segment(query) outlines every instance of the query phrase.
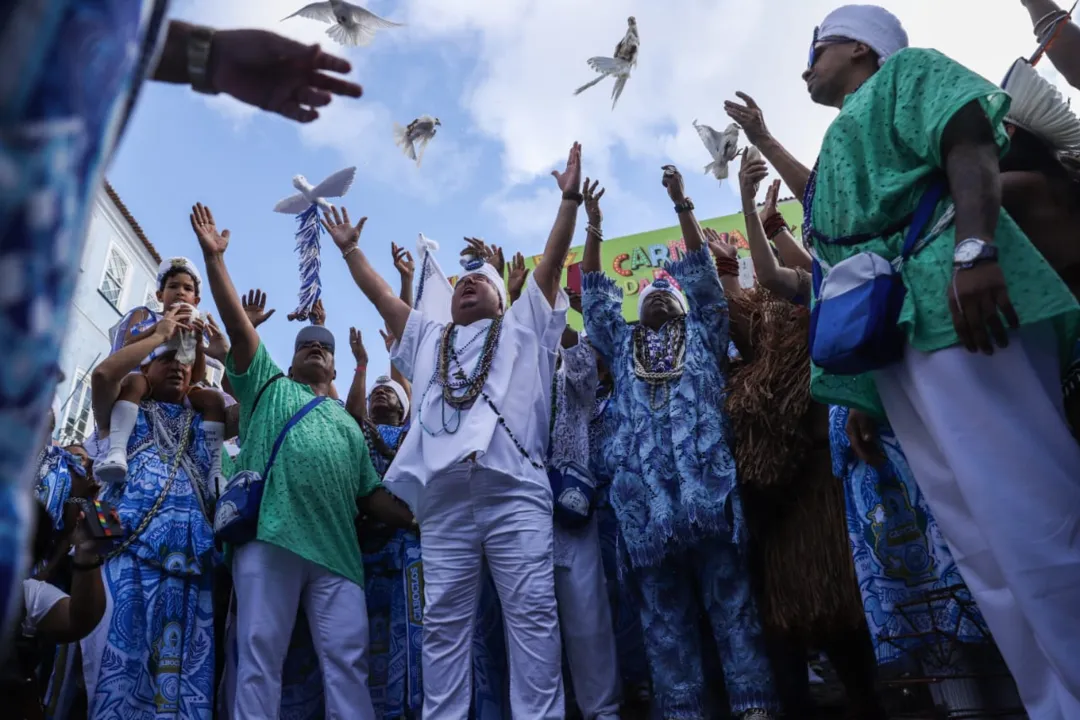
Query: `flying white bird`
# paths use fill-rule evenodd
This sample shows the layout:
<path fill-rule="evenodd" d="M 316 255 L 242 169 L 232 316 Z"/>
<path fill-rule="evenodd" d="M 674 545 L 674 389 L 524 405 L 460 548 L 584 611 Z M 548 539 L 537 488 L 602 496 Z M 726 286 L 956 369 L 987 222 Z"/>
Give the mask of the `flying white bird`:
<path fill-rule="evenodd" d="M 347 193 L 353 182 L 357 167 L 350 167 L 332 174 L 316 186 L 312 186 L 303 175 L 298 175 L 293 178 L 293 185 L 299 192 L 278 202 L 274 208 L 275 212 L 286 214 L 298 214 L 303 212 L 313 205 L 317 205 L 325 211 L 333 207 L 325 198 L 333 198 L 342 197 Z"/>
<path fill-rule="evenodd" d="M 442 125 L 438 118 L 428 115 L 423 115 L 411 121 L 407 127 L 403 127 L 396 123 L 394 125 L 395 142 L 409 158 L 416 161 L 418 168 L 421 163 L 424 151 L 429 141 L 435 136 L 437 127 Z M 419 154 L 416 146 L 419 142 Z"/>
<path fill-rule="evenodd" d="M 640 44 L 636 20 L 632 15 L 628 20 L 628 27 L 626 33 L 617 45 L 612 58 L 598 56 L 589 58 L 587 62 L 590 67 L 600 75 L 595 79 L 575 90 L 574 94 L 577 95 L 608 77 L 616 77 L 612 93 L 612 110 L 614 108 L 636 63 Z"/>
<path fill-rule="evenodd" d="M 322 2 L 316 2 L 308 5 L 283 20 L 298 16 L 333 24 L 326 32 L 333 40 L 344 46 L 366 46 L 370 44 L 378 30 L 404 26 L 402 23 L 393 22 L 376 15 L 363 7 L 340 0 L 329 0 Z"/>
<path fill-rule="evenodd" d="M 711 173 L 716 179 L 721 181 L 729 176 L 728 164 L 740 154 L 737 148 L 740 128 L 736 123 L 730 123 L 723 132 L 718 132 L 709 126 L 700 124 L 694 119 L 693 125 L 713 160 L 705 168 L 705 174 Z"/>

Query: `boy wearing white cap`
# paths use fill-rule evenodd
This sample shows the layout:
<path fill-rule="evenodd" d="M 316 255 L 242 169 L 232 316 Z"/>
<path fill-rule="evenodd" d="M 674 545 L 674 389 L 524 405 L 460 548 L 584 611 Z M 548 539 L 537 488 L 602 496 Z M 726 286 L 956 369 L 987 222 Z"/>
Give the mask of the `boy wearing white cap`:
<path fill-rule="evenodd" d="M 1012 673 L 1031 718 L 1080 718 L 1080 614 L 1080 541 L 1065 529 L 1075 526 L 1075 508 L 1080 506 L 1080 450 L 1064 421 L 1060 377 L 1080 328 L 1080 304 L 1001 205 L 1002 187 L 997 161 L 1009 144 L 1003 121 L 1011 105 L 1007 93 L 937 51 L 911 48 L 900 22 L 881 7 L 858 5 L 835 9 L 815 31 L 804 79 L 813 101 L 840 110 L 824 138 L 816 167 L 806 184 L 804 238 L 812 243 L 825 285 L 815 288 L 816 312 L 823 312 L 830 276 L 840 263 L 867 252 L 893 262 L 911 247 L 900 272 L 906 292 L 898 313 L 880 327 L 898 330 L 898 351 L 876 356 L 873 362 L 841 369 L 828 355 L 813 350 L 812 392 L 817 400 L 858 409 L 889 420 L 968 585 Z M 849 326 L 868 316 L 862 306 L 844 316 Z"/>
<path fill-rule="evenodd" d="M 468 263 L 452 292 L 450 323 L 435 321 L 401 301 L 369 264 L 358 244 L 363 219 L 354 227 L 335 210 L 327 228 L 343 254 L 359 287 L 375 306 L 399 342 L 392 350 L 392 361 L 416 387 L 410 430 L 384 481 L 413 508 L 420 525 L 424 561 L 425 601 L 423 658 L 425 718 L 466 718 L 470 706 L 473 635 L 483 562 L 487 562 L 502 602 L 510 660 L 512 716 L 537 720 L 564 717 L 560 643 L 552 555 L 552 493 L 543 464 L 548 443 L 552 378 L 557 347 L 566 322 L 567 299 L 559 284 L 581 201 L 580 146 L 574 143 L 564 173 L 554 173 L 563 198 L 542 259 L 528 280 L 520 300 L 508 309 L 502 276 L 480 258 Z"/>

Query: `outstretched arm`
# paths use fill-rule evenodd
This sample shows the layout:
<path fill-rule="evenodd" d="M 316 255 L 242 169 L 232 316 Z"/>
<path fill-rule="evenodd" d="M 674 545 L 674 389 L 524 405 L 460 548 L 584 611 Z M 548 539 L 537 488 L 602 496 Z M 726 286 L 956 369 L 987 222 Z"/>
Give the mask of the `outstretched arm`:
<path fill-rule="evenodd" d="M 762 111 L 753 98 L 742 92 L 735 93 L 746 105 L 730 101 L 725 101 L 725 110 L 732 119 L 741 126 L 749 142 L 755 146 L 775 169 L 789 189 L 799 198 L 803 197 L 810 173 L 809 169 L 795 158 L 789 151 L 772 136 L 765 124 Z"/>
<path fill-rule="evenodd" d="M 341 252 L 356 284 L 375 307 L 392 333 L 398 337 L 402 337 L 412 307 L 395 294 L 390 286 L 371 265 L 359 246 L 359 239 L 367 218 L 363 216 L 354 227 L 351 223 L 347 210 L 342 206 L 340 214 L 336 206 L 324 212 L 323 225 Z"/>
<path fill-rule="evenodd" d="M 570 151 L 564 172 L 553 171 L 552 175 L 556 178 L 559 188 L 562 192 L 562 198 L 554 225 L 548 238 L 542 258 L 533 272 L 534 280 L 550 304 L 554 306 L 560 289 L 562 273 L 575 229 L 578 208 L 583 200 L 580 190 L 581 182 L 581 145 L 575 142 Z"/>
<path fill-rule="evenodd" d="M 368 354 L 363 344 L 361 332 L 353 326 L 350 330 L 350 345 L 356 364 L 353 380 L 349 390 L 346 402 L 346 408 L 357 421 L 362 423 L 366 418 L 366 373 L 368 361 Z"/>
<path fill-rule="evenodd" d="M 685 194 L 684 183 L 681 174 L 674 165 L 665 165 L 662 183 L 667 190 L 669 197 L 676 207 L 676 211 L 687 253 L 692 253 L 701 250 L 706 244 L 703 231 L 693 211 L 693 203 Z"/>
<path fill-rule="evenodd" d="M 260 344 L 260 338 L 245 312 L 241 299 L 234 286 L 225 264 L 224 255 L 228 245 L 230 234 L 228 230 L 218 232 L 213 215 L 208 207 L 197 204 L 192 210 L 190 221 L 203 252 L 208 284 L 231 343 L 231 353 L 234 372 L 240 375 L 246 372 Z"/>
<path fill-rule="evenodd" d="M 95 421 L 100 429 L 109 427 L 111 411 L 120 393 L 123 379 L 140 365 L 154 349 L 166 342 L 174 335 L 181 326 L 177 318 L 180 309 L 174 308 L 165 313 L 157 323 L 152 332 L 146 333 L 107 357 L 96 366 L 91 374 L 91 395 Z"/>
<path fill-rule="evenodd" d="M 1059 26 L 1057 34 L 1052 43 L 1047 50 L 1047 54 L 1054 66 L 1074 88 L 1080 88 L 1080 27 L 1067 20 L 1063 20 L 1063 26 Z M 1053 0 L 1020 0 L 1028 11 L 1040 41 L 1053 24 L 1055 17 L 1064 17 L 1065 11 Z"/>

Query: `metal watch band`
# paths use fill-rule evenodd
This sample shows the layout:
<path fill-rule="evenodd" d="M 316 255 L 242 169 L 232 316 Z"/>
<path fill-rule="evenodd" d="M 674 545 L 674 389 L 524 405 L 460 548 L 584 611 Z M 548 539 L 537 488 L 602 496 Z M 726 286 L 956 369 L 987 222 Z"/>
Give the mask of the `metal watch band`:
<path fill-rule="evenodd" d="M 187 64 L 188 76 L 191 87 L 196 91 L 204 94 L 213 95 L 218 94 L 218 90 L 213 87 L 209 77 L 209 64 L 214 32 L 210 27 L 196 26 L 190 29 L 187 41 Z"/>

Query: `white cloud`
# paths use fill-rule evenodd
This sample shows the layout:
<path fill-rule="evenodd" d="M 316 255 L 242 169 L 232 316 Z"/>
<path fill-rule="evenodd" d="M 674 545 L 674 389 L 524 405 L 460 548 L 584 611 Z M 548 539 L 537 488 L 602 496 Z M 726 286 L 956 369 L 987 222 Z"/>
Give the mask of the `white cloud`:
<path fill-rule="evenodd" d="M 722 103 L 741 89 L 759 101 L 772 133 L 806 164 L 812 163 L 834 111 L 811 104 L 800 77 L 813 27 L 842 0 L 774 0 L 755 4 L 737 0 L 597 0 L 587 3 L 564 0 L 409 0 L 398 6 L 383 0 L 368 7 L 409 26 L 380 34 L 372 47 L 348 53 L 362 79 L 383 49 L 415 46 L 444 54 L 447 64 L 465 58 L 475 68 L 461 89 L 459 98 L 472 126 L 442 131 L 431 146 L 422 176 L 400 162 L 388 164 L 390 179 L 415 196 L 462 175 L 449 170 L 455 161 L 478 161 L 469 138 L 481 137 L 498 144 L 503 181 L 481 206 L 503 220 L 509 235 L 529 235 L 550 223 L 552 191 L 547 173 L 560 166 L 572 141 L 583 142 L 586 174 L 595 173 L 610 187 L 605 199 L 612 220 L 628 230 L 646 230 L 671 219 L 648 208 L 667 210 L 660 198 L 627 197 L 612 174 L 613 156 L 632 173 L 657 174 L 660 163 L 673 162 L 683 168 L 691 192 L 716 193 L 715 182 L 699 172 L 709 159 L 690 123 L 695 119 L 714 126 L 727 125 Z M 1013 59 L 1035 49 L 1027 12 L 1014 0 L 878 0 L 902 18 L 913 45 L 936 47 L 997 83 Z M 380 169 L 395 149 L 371 134 L 389 136 L 387 109 L 367 100 L 326 111 L 323 121 L 301 131 L 307 143 L 340 148 L 348 161 Z M 268 27 L 306 42 L 321 41 L 328 48 L 322 25 L 299 17 L 282 24 L 278 20 L 299 8 L 305 0 L 265 0 L 257 4 L 208 0 L 190 0 L 188 16 L 218 25 Z M 639 64 L 615 110 L 611 111 L 609 80 L 574 98 L 572 90 L 594 76 L 584 61 L 591 55 L 610 55 L 631 13 L 638 19 L 642 43 Z M 414 97 L 432 86 L 417 79 L 397 93 Z M 222 103 L 221 108 L 235 121 L 236 110 Z"/>
<path fill-rule="evenodd" d="M 801 78 L 813 27 L 840 2 L 833 0 L 774 0 L 768 3 L 748 3 L 737 0 L 597 0 L 588 4 L 561 0 L 407 0 L 412 42 L 444 41 L 471 47 L 478 65 L 462 100 L 478 131 L 501 145 L 505 188 L 494 195 L 488 205 L 519 226 L 534 226 L 520 214 L 550 210 L 541 203 L 517 201 L 514 187 L 530 184 L 559 164 L 573 140 L 583 142 L 586 170 L 610 167 L 610 154 L 616 151 L 647 174 L 669 160 L 683 167 L 689 183 L 715 193 L 715 182 L 696 175 L 709 159 L 690 123 L 695 119 L 718 127 L 728 123 L 722 104 L 741 89 L 760 102 L 772 133 L 805 163 L 812 164 L 834 111 L 811 104 Z M 997 82 L 1014 58 L 1034 49 L 1028 16 L 1016 0 L 880 0 L 904 21 L 913 44 L 938 48 Z M 584 62 L 590 55 L 610 55 L 624 31 L 627 15 L 637 16 L 642 44 L 638 66 L 614 112 L 610 108 L 610 80 L 574 98 L 573 89 L 594 76 Z M 609 192 L 607 198 L 619 213 L 636 211 L 640 205 Z"/>

